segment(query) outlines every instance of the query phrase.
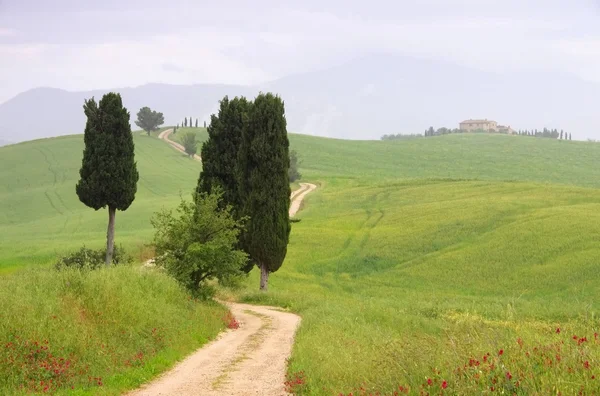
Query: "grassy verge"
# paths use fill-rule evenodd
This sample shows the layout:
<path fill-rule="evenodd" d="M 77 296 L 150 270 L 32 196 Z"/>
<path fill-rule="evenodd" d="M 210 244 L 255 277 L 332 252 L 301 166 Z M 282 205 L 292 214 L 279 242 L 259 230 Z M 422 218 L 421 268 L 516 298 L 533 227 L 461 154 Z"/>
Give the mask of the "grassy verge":
<path fill-rule="evenodd" d="M 88 394 L 118 394 L 124 390 L 135 388 L 171 366 L 180 359 L 216 336 L 225 326 L 223 319 L 227 309 L 217 304 L 193 301 L 172 279 L 163 274 L 134 267 L 126 266 L 89 272 L 50 270 L 46 269 L 22 270 L 10 276 L 0 278 L 0 393 L 4 395 L 27 393 Z"/>

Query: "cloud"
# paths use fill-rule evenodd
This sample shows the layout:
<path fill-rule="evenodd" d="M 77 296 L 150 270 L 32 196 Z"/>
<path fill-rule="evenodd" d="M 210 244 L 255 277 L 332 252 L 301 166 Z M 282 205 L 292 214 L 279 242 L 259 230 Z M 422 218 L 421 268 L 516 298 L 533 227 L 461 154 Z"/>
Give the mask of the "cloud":
<path fill-rule="evenodd" d="M 510 70 L 558 70 L 593 79 L 600 71 L 600 58 L 585 45 L 597 45 L 600 29 L 597 25 L 598 7 L 593 0 L 574 0 L 568 4 L 561 0 L 401 0 L 394 1 L 374 0 L 367 2 L 356 0 L 308 0 L 291 5 L 273 0 L 259 0 L 251 3 L 233 0 L 226 6 L 213 2 L 170 1 L 168 5 L 158 0 L 137 0 L 124 3 L 112 0 L 90 4 L 73 0 L 57 0 L 50 6 L 31 0 L 5 0 L 0 19 L 0 53 L 14 57 L 0 65 L 0 70 L 11 75 L 0 78 L 0 101 L 36 84 L 76 89 L 138 85 L 148 82 L 161 82 L 186 84 L 204 82 L 250 84 L 338 64 L 362 54 L 382 51 L 444 60 L 467 66 L 500 73 Z"/>
<path fill-rule="evenodd" d="M 161 66 L 163 71 L 168 72 L 180 73 L 185 71 L 185 69 L 177 65 L 170 63 L 163 63 Z"/>
<path fill-rule="evenodd" d="M 5 28 L 0 27 L 0 37 L 13 37 L 17 35 L 17 31 L 15 29 Z"/>

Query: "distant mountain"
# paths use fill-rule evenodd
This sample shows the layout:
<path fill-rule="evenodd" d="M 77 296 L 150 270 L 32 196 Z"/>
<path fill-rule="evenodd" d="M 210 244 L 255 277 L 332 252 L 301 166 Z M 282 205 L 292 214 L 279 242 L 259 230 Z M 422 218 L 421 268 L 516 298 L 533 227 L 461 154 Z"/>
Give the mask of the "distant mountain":
<path fill-rule="evenodd" d="M 444 62 L 383 54 L 363 57 L 330 69 L 291 76 L 252 88 L 245 86 L 202 84 L 190 86 L 155 84 L 113 90 L 121 93 L 134 121 L 139 107 L 148 106 L 164 113 L 166 124 L 174 124 L 186 117 L 205 119 L 218 108 L 218 100 L 225 95 L 254 97 L 260 90 L 279 93 L 285 99 L 288 131 L 350 139 L 378 139 L 382 134 L 399 133 L 418 133 L 431 126 L 457 127 L 461 120 L 471 118 L 489 118 L 516 129 L 557 128 L 571 132 L 574 138 L 600 137 L 600 117 L 596 109 L 600 99 L 600 85 L 582 81 L 572 76 L 555 73 L 489 73 Z M 43 137 L 83 132 L 85 121 L 82 108 L 84 99 L 94 96 L 98 99 L 108 90 L 73 92 L 50 88 L 38 88 L 23 93 L 0 105 L 0 139 L 20 141 Z"/>

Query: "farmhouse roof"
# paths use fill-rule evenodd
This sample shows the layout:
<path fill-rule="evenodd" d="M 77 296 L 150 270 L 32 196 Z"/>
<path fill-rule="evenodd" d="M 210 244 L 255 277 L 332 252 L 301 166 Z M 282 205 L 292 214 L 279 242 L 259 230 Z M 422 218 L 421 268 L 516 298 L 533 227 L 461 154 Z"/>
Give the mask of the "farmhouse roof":
<path fill-rule="evenodd" d="M 482 123 L 493 122 L 493 121 L 485 119 L 478 119 L 472 120 L 474 119 L 470 119 L 465 121 L 461 122 L 461 124 L 465 124 Z"/>

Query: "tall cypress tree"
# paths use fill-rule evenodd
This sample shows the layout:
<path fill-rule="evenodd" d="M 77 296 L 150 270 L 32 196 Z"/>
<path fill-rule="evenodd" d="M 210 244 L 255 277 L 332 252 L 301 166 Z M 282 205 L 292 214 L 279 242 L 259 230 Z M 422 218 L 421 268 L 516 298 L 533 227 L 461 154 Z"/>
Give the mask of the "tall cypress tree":
<path fill-rule="evenodd" d="M 198 119 L 196 119 L 195 124 L 195 128 L 198 128 Z"/>
<path fill-rule="evenodd" d="M 203 167 L 198 180 L 197 193 L 210 193 L 218 188 L 223 192 L 221 203 L 222 208 L 231 204 L 233 217 L 240 220 L 242 209 L 242 201 L 239 193 L 237 171 L 238 154 L 242 138 L 243 131 L 246 126 L 249 109 L 252 103 L 243 97 L 230 100 L 226 95 L 220 102 L 219 110 L 217 115 L 211 115 L 211 121 L 207 129 L 209 139 L 202 144 L 201 155 Z M 248 272 L 253 268 L 254 264 L 251 259 L 242 270 Z M 239 240 L 243 240 L 243 230 Z M 242 245 L 238 246 L 243 249 Z"/>
<path fill-rule="evenodd" d="M 230 100 L 226 95 L 220 102 L 219 110 L 217 115 L 211 115 L 211 121 L 207 129 L 208 139 L 202 146 L 201 153 L 203 168 L 198 179 L 197 192 L 211 193 L 215 188 L 219 188 L 223 191 L 222 206 L 232 205 L 234 213 L 239 213 L 242 203 L 239 195 L 238 182 L 236 170 L 239 150 L 251 103 L 243 97 Z"/>
<path fill-rule="evenodd" d="M 76 186 L 76 192 L 81 202 L 96 210 L 108 206 L 109 218 L 107 234 L 106 266 L 111 264 L 114 247 L 114 230 L 116 210 L 127 210 L 135 198 L 139 176 L 134 157 L 134 146 L 130 123 L 130 114 L 123 105 L 120 93 L 107 93 L 97 105 L 94 99 L 86 100 L 83 107 L 87 120 L 84 135 L 85 147 L 83 153 L 82 166 L 80 170 L 80 179 Z"/>
<path fill-rule="evenodd" d="M 289 163 L 289 144 L 286 127 L 284 104 L 280 97 L 270 93 L 258 95 L 248 113 L 248 123 L 243 132 L 238 161 L 238 185 L 243 204 L 243 214 L 250 217 L 242 241 L 245 250 L 261 269 L 260 290 L 267 290 L 269 273 L 279 270 L 286 255 L 291 227 L 289 219 L 290 191 L 288 173 Z"/>

